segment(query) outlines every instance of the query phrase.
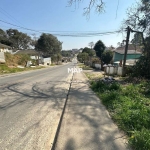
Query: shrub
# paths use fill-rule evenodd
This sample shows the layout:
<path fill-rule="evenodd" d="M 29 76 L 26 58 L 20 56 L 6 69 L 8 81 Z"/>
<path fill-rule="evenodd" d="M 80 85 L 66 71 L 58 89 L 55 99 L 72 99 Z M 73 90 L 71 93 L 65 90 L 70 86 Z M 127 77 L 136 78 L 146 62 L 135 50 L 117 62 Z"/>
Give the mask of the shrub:
<path fill-rule="evenodd" d="M 135 84 L 121 85 L 117 83 L 111 83 L 109 84 L 102 81 L 97 81 L 99 82 L 92 81 L 91 83 L 91 87 L 97 94 L 100 98 L 103 103 L 108 109 L 109 110 L 112 117 L 116 122 L 121 129 L 124 130 L 129 137 L 129 144 L 134 148 L 132 149 L 141 150 L 149 150 L 150 148 L 150 96 L 150 82 L 142 82 L 139 84 Z"/>
<path fill-rule="evenodd" d="M 146 77 L 144 78 L 150 79 L 150 66 L 149 68 L 150 64 L 150 58 L 146 56 L 141 56 L 139 60 L 134 67 L 133 70 L 132 76 L 136 77 L 139 76 Z"/>

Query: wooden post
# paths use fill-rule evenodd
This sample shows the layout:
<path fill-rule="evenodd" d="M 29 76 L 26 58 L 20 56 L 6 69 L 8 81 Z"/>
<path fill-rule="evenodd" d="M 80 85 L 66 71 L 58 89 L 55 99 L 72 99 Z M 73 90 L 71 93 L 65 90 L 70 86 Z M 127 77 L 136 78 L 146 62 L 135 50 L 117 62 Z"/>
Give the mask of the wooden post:
<path fill-rule="evenodd" d="M 126 43 L 124 57 L 123 66 L 122 70 L 123 68 L 122 72 L 122 76 L 126 75 L 125 74 L 125 67 L 127 54 L 128 49 L 128 45 L 130 36 L 130 32 L 131 30 L 129 26 L 127 28 L 127 32 Z"/>

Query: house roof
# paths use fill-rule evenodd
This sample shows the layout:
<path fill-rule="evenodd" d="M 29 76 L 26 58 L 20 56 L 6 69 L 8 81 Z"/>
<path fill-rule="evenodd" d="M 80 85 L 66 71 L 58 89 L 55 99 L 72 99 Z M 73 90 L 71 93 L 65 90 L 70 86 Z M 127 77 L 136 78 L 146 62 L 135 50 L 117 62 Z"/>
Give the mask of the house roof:
<path fill-rule="evenodd" d="M 0 48 L 12 48 L 10 46 L 3 44 L 0 43 Z"/>
<path fill-rule="evenodd" d="M 129 50 L 128 49 L 127 54 L 143 54 L 141 52 L 133 50 Z M 123 54 L 125 53 L 125 50 L 115 50 L 116 53 Z"/>
<path fill-rule="evenodd" d="M 109 50 L 114 51 L 116 49 L 112 46 L 108 47 L 105 47 L 105 50 Z"/>
<path fill-rule="evenodd" d="M 136 46 L 132 44 L 129 44 L 128 47 L 128 51 L 132 51 L 135 50 L 133 51 L 137 50 L 135 51 L 141 52 L 142 50 L 140 46 Z M 118 47 L 114 50 L 116 51 L 120 50 L 124 50 L 125 48 L 125 46 L 122 46 Z"/>
<path fill-rule="evenodd" d="M 15 53 L 18 54 L 22 54 L 35 55 L 39 55 L 39 53 L 33 49 L 29 49 L 31 50 L 20 50 Z"/>

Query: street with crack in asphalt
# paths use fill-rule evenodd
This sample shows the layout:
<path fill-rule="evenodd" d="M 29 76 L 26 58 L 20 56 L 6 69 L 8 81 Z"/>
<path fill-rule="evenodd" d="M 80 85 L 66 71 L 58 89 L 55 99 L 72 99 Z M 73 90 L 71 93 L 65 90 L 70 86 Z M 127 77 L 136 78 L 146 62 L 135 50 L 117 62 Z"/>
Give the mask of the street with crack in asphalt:
<path fill-rule="evenodd" d="M 72 76 L 71 72 L 68 74 L 67 69 L 73 67 L 74 63 L 68 63 L 68 64 L 39 70 L 21 73 L 13 74 L 6 76 L 0 77 L 0 150 L 48 150 L 51 148 L 52 144 L 59 120 L 66 97 L 70 83 L 70 80 Z"/>
<path fill-rule="evenodd" d="M 51 150 L 49 149 L 58 150 L 127 150 L 126 141 L 123 134 L 119 131 L 117 126 L 113 122 L 105 108 L 97 97 L 88 86 L 85 76 L 81 73 L 68 73 L 68 68 L 74 67 L 75 63 L 69 63 L 64 65 L 46 68 L 39 70 L 9 75 L 0 77 L 0 150 Z M 60 119 L 60 118 L 64 109 L 64 113 L 61 123 Z M 65 102 L 67 102 L 66 109 L 64 107 Z M 73 77 L 73 81 L 71 82 L 72 77 Z M 71 87 L 69 91 L 70 84 Z"/>

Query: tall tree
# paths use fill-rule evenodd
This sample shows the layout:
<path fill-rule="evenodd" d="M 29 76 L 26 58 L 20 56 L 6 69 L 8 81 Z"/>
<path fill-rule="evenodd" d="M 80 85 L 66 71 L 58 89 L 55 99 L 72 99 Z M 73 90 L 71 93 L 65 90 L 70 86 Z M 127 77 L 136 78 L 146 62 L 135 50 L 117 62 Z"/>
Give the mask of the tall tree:
<path fill-rule="evenodd" d="M 61 53 L 62 56 L 65 57 L 72 57 L 72 51 L 70 50 L 66 51 L 68 50 L 62 50 Z"/>
<path fill-rule="evenodd" d="M 24 33 L 17 31 L 19 30 L 13 29 L 8 29 L 10 30 L 6 30 L 6 32 L 8 36 L 9 40 L 12 44 L 12 46 L 11 44 L 12 48 L 17 49 L 26 49 L 30 48 L 32 42 L 31 37 Z"/>
<path fill-rule="evenodd" d="M 79 53 L 77 56 L 78 60 L 81 62 L 85 63 L 89 60 L 89 56 L 88 53 L 84 52 L 83 53 Z"/>
<path fill-rule="evenodd" d="M 110 50 L 106 50 L 108 51 L 104 51 L 102 54 L 102 60 L 105 64 L 109 64 L 111 61 L 113 57 L 113 52 Z"/>
<path fill-rule="evenodd" d="M 96 53 L 97 57 L 99 57 L 101 60 L 102 55 L 103 51 L 104 53 L 105 47 L 104 43 L 100 40 L 98 41 L 97 42 L 94 47 L 94 49 Z"/>
<path fill-rule="evenodd" d="M 106 47 L 105 47 L 104 43 L 100 40 L 98 41 L 97 42 L 94 47 L 94 49 L 96 53 L 97 57 L 99 57 L 101 61 L 101 69 L 103 65 L 102 58 L 102 54 L 104 51 Z"/>
<path fill-rule="evenodd" d="M 8 37 L 7 34 L 4 30 L 0 29 L 0 43 L 10 46 L 12 46 L 12 41 L 11 43 Z"/>
<path fill-rule="evenodd" d="M 133 39 L 131 41 L 132 44 L 141 46 L 143 43 L 142 35 L 139 33 L 135 33 Z"/>
<path fill-rule="evenodd" d="M 140 76 L 148 78 L 150 78 L 150 43 L 149 37 L 150 33 L 150 0 L 139 0 L 141 1 L 134 6 L 129 8 L 127 12 L 128 17 L 126 18 L 128 19 L 124 20 L 124 24 L 123 24 L 126 28 L 126 26 L 130 26 L 132 29 L 132 31 L 136 32 L 141 34 L 144 47 L 144 56 L 142 56 L 136 64 L 133 71 L 135 76 Z"/>
<path fill-rule="evenodd" d="M 129 26 L 134 30 L 139 32 L 142 36 L 143 42 L 144 40 L 144 34 L 146 37 L 149 36 L 150 32 L 150 0 L 140 0 L 140 2 L 135 5 L 131 7 L 127 10 L 127 19 L 123 21 L 123 26 Z"/>
<path fill-rule="evenodd" d="M 94 50 L 93 52 L 90 48 L 86 47 L 82 50 L 82 53 L 86 53 L 91 57 L 93 57 L 95 55 Z"/>
<path fill-rule="evenodd" d="M 58 41 L 57 37 L 56 37 L 51 34 L 47 34 L 43 33 L 38 40 L 35 47 L 36 50 L 43 52 L 44 55 L 48 56 L 60 53 L 62 48 L 62 43 L 59 41 Z"/>

